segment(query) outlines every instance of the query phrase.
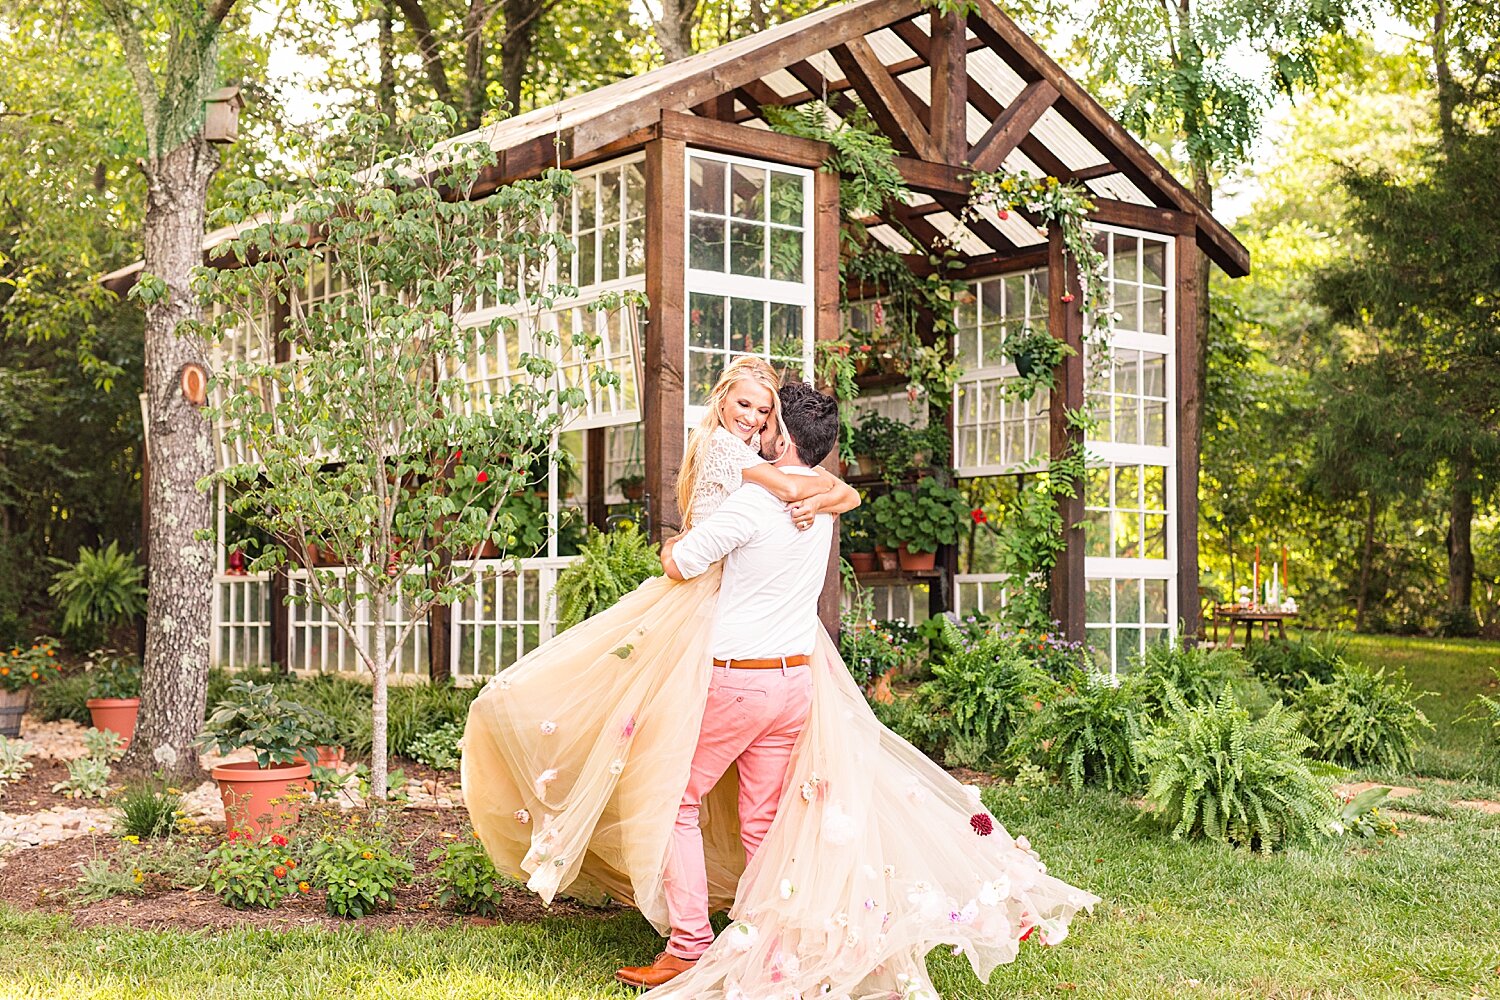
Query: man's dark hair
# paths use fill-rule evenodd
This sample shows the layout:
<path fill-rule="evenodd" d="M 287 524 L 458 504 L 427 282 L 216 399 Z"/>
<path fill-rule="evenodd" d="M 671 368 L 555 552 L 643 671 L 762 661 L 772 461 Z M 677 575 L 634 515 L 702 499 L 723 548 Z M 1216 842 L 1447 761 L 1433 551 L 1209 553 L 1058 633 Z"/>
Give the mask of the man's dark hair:
<path fill-rule="evenodd" d="M 837 401 L 802 382 L 791 382 L 780 388 L 782 418 L 802 464 L 811 467 L 820 464 L 837 442 L 839 434 L 839 415 Z"/>

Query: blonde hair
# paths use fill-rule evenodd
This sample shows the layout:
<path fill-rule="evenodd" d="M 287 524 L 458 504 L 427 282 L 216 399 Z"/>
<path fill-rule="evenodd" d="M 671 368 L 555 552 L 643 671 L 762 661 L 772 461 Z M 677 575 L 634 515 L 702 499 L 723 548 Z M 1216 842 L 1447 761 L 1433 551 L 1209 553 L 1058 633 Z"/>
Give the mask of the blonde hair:
<path fill-rule="evenodd" d="M 690 526 L 692 499 L 708 452 L 714 431 L 723 426 L 722 415 L 723 403 L 734 385 L 744 380 L 752 381 L 769 390 L 772 398 L 772 413 L 769 419 L 774 420 L 779 434 L 786 438 L 786 430 L 782 423 L 779 390 L 782 381 L 769 363 L 759 357 L 742 356 L 735 359 L 726 369 L 714 387 L 707 402 L 708 409 L 699 425 L 691 433 L 677 481 L 677 503 L 684 531 Z"/>

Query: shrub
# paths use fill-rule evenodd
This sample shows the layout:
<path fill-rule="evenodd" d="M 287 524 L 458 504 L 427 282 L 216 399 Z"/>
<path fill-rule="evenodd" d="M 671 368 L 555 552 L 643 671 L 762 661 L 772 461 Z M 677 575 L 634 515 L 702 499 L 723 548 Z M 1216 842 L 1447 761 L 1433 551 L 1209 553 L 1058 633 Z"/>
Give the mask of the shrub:
<path fill-rule="evenodd" d="M 80 672 L 58 676 L 48 684 L 39 687 L 32 693 L 31 710 L 41 721 L 52 721 L 69 720 L 85 726 L 91 725 L 92 718 L 86 703 L 89 697 L 90 680 L 87 674 Z"/>
<path fill-rule="evenodd" d="M 152 779 L 127 784 L 115 801 L 120 814 L 116 825 L 116 833 L 137 838 L 165 837 L 173 831 L 182 802 L 181 795 L 174 789 L 169 789 Z"/>
<path fill-rule="evenodd" d="M 1251 671 L 1268 683 L 1287 691 L 1297 691 L 1313 680 L 1332 681 L 1342 657 L 1343 644 L 1329 639 L 1314 640 L 1301 637 L 1293 641 L 1275 640 L 1259 644 L 1246 651 Z"/>
<path fill-rule="evenodd" d="M 1285 844 L 1307 839 L 1329 825 L 1334 801 L 1325 774 L 1303 755 L 1313 743 L 1298 732 L 1299 718 L 1278 703 L 1261 719 L 1255 719 L 1228 694 L 1211 704 L 1190 706 L 1175 696 L 1170 699 L 1171 716 L 1135 745 L 1147 780 L 1146 800 L 1172 827 L 1172 838 L 1202 837 L 1269 852 Z"/>
<path fill-rule="evenodd" d="M 1166 709 L 1171 695 L 1175 693 L 1188 705 L 1212 704 L 1246 674 L 1243 660 L 1237 653 L 1227 650 L 1210 650 L 1200 647 L 1189 648 L 1157 643 L 1147 647 L 1145 654 L 1132 674 L 1140 679 L 1142 698 L 1149 711 L 1155 713 Z"/>
<path fill-rule="evenodd" d="M 1388 787 L 1373 787 L 1348 797 L 1340 796 L 1341 806 L 1337 814 L 1328 826 L 1332 834 L 1341 836 L 1347 833 L 1354 833 L 1369 839 L 1399 832 L 1396 822 L 1380 811 L 1392 789 Z"/>
<path fill-rule="evenodd" d="M 276 684 L 256 684 L 246 680 L 235 680 L 207 721 L 197 741 L 199 746 L 225 754 L 243 747 L 254 748 L 259 765 L 264 768 L 273 763 L 291 763 L 300 756 L 315 760 L 315 748 L 326 733 L 334 731 L 334 723 L 322 713 L 282 697 Z"/>
<path fill-rule="evenodd" d="M 62 668 L 56 659 L 56 649 L 54 640 L 39 638 L 30 644 L 12 647 L 7 655 L 0 655 L 0 689 L 15 691 L 36 687 L 52 680 L 60 675 Z"/>
<path fill-rule="evenodd" d="M 346 918 L 359 918 L 392 901 L 396 887 L 410 882 L 414 869 L 409 862 L 395 855 L 387 844 L 377 840 L 344 835 L 328 838 L 316 845 L 312 854 L 315 882 L 327 890 L 326 905 L 328 914 Z"/>
<path fill-rule="evenodd" d="M 1404 680 L 1386 680 L 1383 669 L 1372 669 L 1361 664 L 1341 662 L 1330 681 L 1312 681 L 1296 697 L 1295 706 L 1302 715 L 1302 731 L 1315 745 L 1320 758 L 1352 766 L 1376 766 L 1392 771 L 1410 770 L 1420 729 L 1433 727 L 1416 705 L 1410 685 Z"/>
<path fill-rule="evenodd" d="M 457 722 L 448 722 L 431 731 L 419 735 L 407 745 L 405 756 L 439 770 L 451 770 L 459 764 L 459 743 L 464 733 L 464 724 Z"/>
<path fill-rule="evenodd" d="M 100 730 L 90 729 L 84 733 L 83 741 L 88 757 L 107 763 L 117 762 L 124 756 L 125 746 L 123 738 L 112 730 Z"/>
<path fill-rule="evenodd" d="M 933 553 L 943 544 L 953 544 L 958 540 L 959 530 L 969 516 L 969 505 L 963 493 L 930 477 L 920 480 L 913 490 L 895 489 L 878 497 L 871 503 L 869 513 L 872 534 L 878 543 L 894 548 L 905 544 L 911 553 Z"/>
<path fill-rule="evenodd" d="M 903 656 L 894 634 L 881 623 L 873 620 L 860 622 L 846 618 L 839 634 L 839 654 L 857 684 L 865 685 L 902 664 Z"/>
<path fill-rule="evenodd" d="M 884 726 L 919 750 L 931 757 L 940 757 L 942 753 L 942 736 L 940 724 L 923 706 L 923 699 L 917 696 L 907 697 L 897 697 L 892 703 L 871 702 L 870 707 L 874 715 Z"/>
<path fill-rule="evenodd" d="M 501 916 L 502 895 L 501 886 L 508 880 L 497 871 L 476 833 L 469 837 L 458 839 L 431 853 L 428 860 L 438 862 L 434 875 L 438 888 L 437 901 L 439 905 L 450 906 L 456 911 L 494 918 Z"/>
<path fill-rule="evenodd" d="M 140 697 L 140 661 L 132 656 L 123 656 L 113 650 L 101 650 L 91 655 L 87 673 L 89 698 L 104 699 L 126 699 Z"/>
<path fill-rule="evenodd" d="M 73 799 L 90 798 L 100 798 L 108 791 L 110 774 L 108 765 L 105 760 L 90 756 L 83 756 L 67 762 L 68 778 L 53 785 L 52 790 Z"/>
<path fill-rule="evenodd" d="M 33 746 L 23 740 L 8 738 L 0 734 L 0 787 L 19 780 L 32 768 L 31 762 L 26 759 Z"/>
<path fill-rule="evenodd" d="M 1012 744 L 1018 756 L 1042 761 L 1053 774 L 1066 781 L 1075 792 L 1086 783 L 1102 783 L 1111 790 L 1131 790 L 1139 785 L 1140 775 L 1134 745 L 1142 736 L 1143 681 L 1127 674 L 1116 684 L 1098 672 L 1079 669 L 1074 672 L 1062 694 L 1044 703 L 1041 709 L 1025 723 Z"/>
<path fill-rule="evenodd" d="M 89 639 L 97 638 L 109 627 L 130 621 L 146 611 L 146 588 L 143 582 L 145 569 L 137 560 L 134 552 L 124 552 L 112 541 L 104 549 L 80 548 L 77 561 L 72 563 L 57 559 L 50 561 L 60 568 L 49 588 L 49 593 L 57 602 L 62 615 L 62 627 L 65 633 Z"/>
<path fill-rule="evenodd" d="M 1487 725 L 1487 732 L 1492 744 L 1500 743 L 1500 698 L 1479 693 L 1470 704 L 1465 718 Z M 1500 668 L 1491 668 L 1498 680 L 1500 680 Z"/>
<path fill-rule="evenodd" d="M 1012 736 L 1055 691 L 1057 683 L 1035 666 L 1020 644 L 1007 636 L 992 633 L 973 643 L 968 643 L 949 622 L 945 628 L 946 640 L 955 651 L 932 667 L 933 678 L 920 688 L 921 707 L 934 714 L 933 729 L 948 765 L 987 768 L 1000 765 Z"/>
<path fill-rule="evenodd" d="M 298 891 L 308 892 L 307 882 L 299 881 L 297 860 L 289 854 L 287 838 L 275 833 L 256 842 L 232 830 L 226 840 L 208 853 L 209 872 L 208 885 L 229 906 L 236 909 L 273 908 L 282 900 Z"/>
<path fill-rule="evenodd" d="M 663 573 L 657 547 L 638 531 L 635 525 L 627 523 L 605 534 L 592 527 L 580 550 L 579 558 L 559 575 L 555 590 L 559 617 L 558 632 L 563 631 L 611 606 L 645 580 Z"/>

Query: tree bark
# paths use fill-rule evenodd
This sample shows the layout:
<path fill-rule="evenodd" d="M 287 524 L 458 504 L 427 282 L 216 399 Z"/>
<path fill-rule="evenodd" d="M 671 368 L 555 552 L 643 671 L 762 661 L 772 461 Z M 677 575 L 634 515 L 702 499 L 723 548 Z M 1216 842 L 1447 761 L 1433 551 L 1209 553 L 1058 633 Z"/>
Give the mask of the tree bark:
<path fill-rule="evenodd" d="M 1471 539 L 1474 510 L 1475 475 L 1472 455 L 1465 451 L 1454 458 L 1454 480 L 1450 505 L 1450 520 L 1447 536 L 1448 570 L 1448 610 L 1451 617 L 1471 610 L 1475 563 Z"/>
<path fill-rule="evenodd" d="M 480 128 L 485 110 L 487 86 L 487 75 L 485 71 L 485 50 L 483 28 L 496 9 L 491 0 L 470 0 L 463 22 L 464 77 L 460 118 L 466 131 Z"/>
<path fill-rule="evenodd" d="M 507 0 L 504 6 L 504 17 L 506 32 L 501 49 L 501 82 L 512 114 L 519 114 L 522 110 L 522 84 L 534 45 L 537 23 L 551 4 L 541 0 Z"/>
<path fill-rule="evenodd" d="M 377 86 L 377 100 L 380 111 L 389 118 L 394 118 L 395 110 L 395 89 L 393 19 L 389 5 L 382 2 L 378 17 L 378 46 L 379 78 Z"/>
<path fill-rule="evenodd" d="M 1368 503 L 1361 556 L 1358 593 L 1357 597 L 1355 630 L 1360 633 L 1365 629 L 1369 599 L 1370 580 L 1372 572 L 1375 531 L 1378 511 L 1377 500 L 1372 492 L 1368 497 Z"/>
<path fill-rule="evenodd" d="M 693 34 L 698 18 L 698 0 L 660 0 L 662 15 L 655 22 L 655 35 L 666 62 L 673 62 L 693 54 Z"/>
<path fill-rule="evenodd" d="M 178 333 L 180 323 L 201 318 L 190 275 L 201 262 L 208 184 L 219 164 L 219 154 L 200 135 L 147 163 L 148 197 L 144 231 L 144 272 L 165 282 L 167 292 L 145 310 L 145 368 L 150 456 L 148 486 L 151 505 L 149 548 L 152 557 L 140 713 L 135 736 L 121 766 L 135 772 L 162 770 L 181 779 L 198 771 L 192 740 L 202 728 L 209 661 L 214 560 L 212 544 L 194 535 L 213 523 L 213 497 L 196 485 L 215 469 L 210 424 L 180 390 L 180 372 L 187 363 L 207 365 L 207 348 L 200 337 Z"/>
<path fill-rule="evenodd" d="M 371 600 L 374 634 L 374 657 L 370 668 L 372 676 L 372 737 L 370 779 L 370 794 L 372 799 L 383 800 L 388 796 L 388 639 L 385 626 L 389 618 L 389 599 L 384 590 L 378 590 Z"/>

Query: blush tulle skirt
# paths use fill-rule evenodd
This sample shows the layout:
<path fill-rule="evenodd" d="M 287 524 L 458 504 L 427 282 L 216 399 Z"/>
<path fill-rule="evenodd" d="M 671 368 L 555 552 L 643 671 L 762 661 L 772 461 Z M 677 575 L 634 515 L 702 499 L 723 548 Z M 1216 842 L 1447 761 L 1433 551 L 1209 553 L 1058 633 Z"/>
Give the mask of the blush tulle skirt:
<path fill-rule="evenodd" d="M 827 636 L 821 634 L 813 660 L 814 696 L 807 724 L 795 750 L 777 818 L 748 869 L 739 835 L 733 770 L 704 801 L 701 817 L 712 907 L 729 909 L 733 921 L 691 971 L 651 993 L 651 997 L 715 1000 L 935 998 L 923 957 L 939 945 L 964 953 L 980 979 L 1017 956 L 1022 941 L 1050 945 L 1062 942 L 1074 914 L 1098 899 L 1051 876 L 1023 838 L 1019 843 L 980 804 L 977 789 L 963 785 L 877 721 Z M 462 791 L 475 829 L 496 865 L 550 902 L 561 891 L 583 899 L 609 897 L 634 904 L 663 935 L 669 931 L 663 879 L 677 808 L 688 780 L 711 672 L 707 649 L 721 573 L 717 566 L 691 582 L 650 579 L 614 606 L 558 636 L 498 675 L 472 705 L 463 742 Z"/>

